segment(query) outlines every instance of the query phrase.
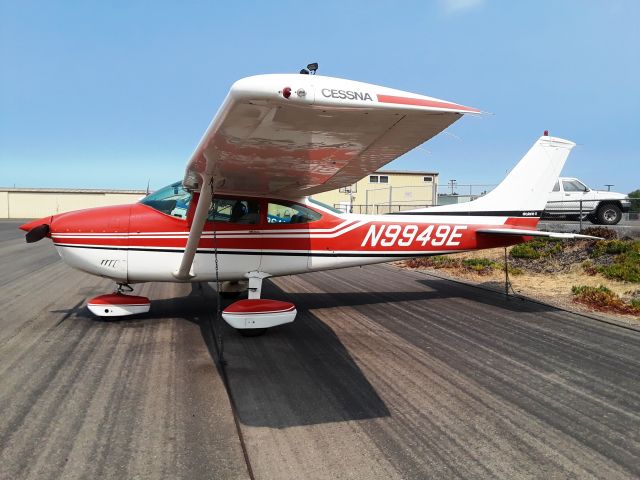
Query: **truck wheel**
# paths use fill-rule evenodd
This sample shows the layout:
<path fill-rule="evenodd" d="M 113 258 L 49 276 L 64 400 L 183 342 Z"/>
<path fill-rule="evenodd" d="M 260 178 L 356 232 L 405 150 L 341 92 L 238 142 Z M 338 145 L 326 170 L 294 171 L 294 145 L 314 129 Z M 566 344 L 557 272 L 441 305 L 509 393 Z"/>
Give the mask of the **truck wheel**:
<path fill-rule="evenodd" d="M 613 204 L 604 204 L 599 207 L 597 213 L 597 217 L 600 224 L 605 225 L 613 225 L 618 224 L 622 217 L 621 209 L 617 205 Z"/>

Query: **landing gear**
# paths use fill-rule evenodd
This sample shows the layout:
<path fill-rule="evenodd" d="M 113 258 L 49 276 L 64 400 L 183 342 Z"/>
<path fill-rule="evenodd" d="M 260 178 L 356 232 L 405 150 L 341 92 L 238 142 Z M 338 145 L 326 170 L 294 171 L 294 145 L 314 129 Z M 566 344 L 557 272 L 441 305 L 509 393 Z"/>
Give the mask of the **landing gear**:
<path fill-rule="evenodd" d="M 131 287 L 128 283 L 124 283 L 118 282 L 116 288 L 115 293 L 118 294 L 124 294 L 128 293 L 133 292 L 133 287 Z"/>
<path fill-rule="evenodd" d="M 150 310 L 150 300 L 146 297 L 130 295 L 125 294 L 133 291 L 133 289 L 128 283 L 118 283 L 115 292 L 111 294 L 101 295 L 90 299 L 87 304 L 88 309 L 94 314 L 101 317 L 125 316 L 146 313 Z"/>
<path fill-rule="evenodd" d="M 221 282 L 220 287 L 219 295 L 224 299 L 228 300 L 232 300 L 240 297 L 243 293 L 247 291 L 247 281 L 227 281 L 225 282 Z"/>
<path fill-rule="evenodd" d="M 261 272 L 250 272 L 249 277 L 249 299 L 236 301 L 222 311 L 222 318 L 231 326 L 236 329 L 244 336 L 257 336 L 263 334 L 267 328 L 293 322 L 297 313 L 294 304 L 282 301 L 261 299 L 262 280 L 270 275 Z"/>

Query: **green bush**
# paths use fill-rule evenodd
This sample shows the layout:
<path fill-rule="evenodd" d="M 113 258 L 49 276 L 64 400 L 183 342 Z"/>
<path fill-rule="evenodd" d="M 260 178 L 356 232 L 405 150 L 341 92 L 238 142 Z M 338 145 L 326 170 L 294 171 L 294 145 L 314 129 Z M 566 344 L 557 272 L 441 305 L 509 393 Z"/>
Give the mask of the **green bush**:
<path fill-rule="evenodd" d="M 486 258 L 471 258 L 469 259 L 464 259 L 462 263 L 467 267 L 476 268 L 485 268 L 487 267 L 492 268 L 496 268 L 500 266 L 495 262 Z"/>
<path fill-rule="evenodd" d="M 616 255 L 612 264 L 599 266 L 596 270 L 608 278 L 636 283 L 640 283 L 640 240 L 612 240 L 608 241 L 597 241 L 590 255 L 595 258 L 601 257 L 604 255 Z"/>
<path fill-rule="evenodd" d="M 563 242 L 553 239 L 537 239 L 513 246 L 509 255 L 515 258 L 536 259 L 543 257 L 547 257 L 556 254 L 561 253 L 563 249 Z"/>
<path fill-rule="evenodd" d="M 510 256 L 515 258 L 536 259 L 540 258 L 542 256 L 540 251 L 528 244 L 531 242 L 527 242 L 513 246 L 510 252 Z"/>
<path fill-rule="evenodd" d="M 607 254 L 614 255 L 626 252 L 633 249 L 633 242 L 626 240 L 602 240 L 596 242 L 591 252 L 591 257 L 598 257 Z"/>

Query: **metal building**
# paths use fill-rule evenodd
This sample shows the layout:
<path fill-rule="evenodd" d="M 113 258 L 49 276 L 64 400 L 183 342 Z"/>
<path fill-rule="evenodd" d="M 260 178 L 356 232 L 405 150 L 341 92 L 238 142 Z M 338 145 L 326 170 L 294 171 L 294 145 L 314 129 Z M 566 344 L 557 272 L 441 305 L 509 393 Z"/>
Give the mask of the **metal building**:
<path fill-rule="evenodd" d="M 0 218 L 40 218 L 69 211 L 102 206 L 132 203 L 136 202 L 147 193 L 143 190 L 114 190 L 80 189 L 28 188 L 0 188 Z"/>
<path fill-rule="evenodd" d="M 375 172 L 363 178 L 352 186 L 314 195 L 313 198 L 347 212 L 372 214 L 406 210 L 416 208 L 432 206 L 437 204 L 438 173 L 425 171 L 400 171 L 384 170 Z"/>

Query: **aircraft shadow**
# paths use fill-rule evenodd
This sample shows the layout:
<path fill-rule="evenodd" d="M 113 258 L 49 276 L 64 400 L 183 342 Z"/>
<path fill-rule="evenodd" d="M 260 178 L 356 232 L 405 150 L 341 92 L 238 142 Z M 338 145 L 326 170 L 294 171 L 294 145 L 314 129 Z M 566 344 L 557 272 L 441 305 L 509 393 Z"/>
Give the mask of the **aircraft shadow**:
<path fill-rule="evenodd" d="M 261 337 L 243 337 L 225 323 L 215 325 L 216 331 L 222 327 L 227 376 L 239 419 L 244 425 L 279 428 L 385 417 L 391 414 L 382 400 L 331 328 L 303 307 L 294 323 L 271 329 Z M 217 355 L 209 319 L 202 318 L 200 325 L 203 337 L 214 360 Z M 264 297 L 284 299 L 290 297 L 271 282 L 264 282 Z M 208 285 L 203 285 L 204 294 L 211 298 L 209 312 L 215 312 L 215 291 Z"/>
<path fill-rule="evenodd" d="M 416 280 L 419 283 L 428 287 L 434 291 L 445 293 L 449 297 L 457 297 L 464 298 L 472 302 L 476 302 L 517 313 L 532 312 L 549 312 L 559 310 L 550 305 L 530 301 L 522 297 L 510 294 L 508 298 L 504 295 L 504 283 L 496 282 L 486 282 L 478 287 L 443 279 L 433 278 Z"/>
<path fill-rule="evenodd" d="M 221 320 L 217 323 L 216 314 L 217 293 L 208 283 L 191 284 L 191 291 L 185 296 L 167 299 L 152 300 L 151 312 L 126 318 L 116 317 L 98 318 L 92 315 L 83 302 L 59 313 L 64 313 L 61 322 L 70 318 L 76 321 L 105 325 L 112 324 L 122 329 L 143 328 L 151 321 L 167 319 L 182 319 L 198 325 L 211 357 L 218 369 L 216 342 L 212 330 L 222 333 L 227 376 L 240 422 L 247 425 L 279 428 L 385 417 L 391 414 L 382 400 L 331 328 L 310 312 L 307 305 L 300 303 L 298 318 L 294 323 L 270 329 L 265 335 L 258 337 L 243 337 Z M 269 298 L 292 299 L 293 295 L 285 293 L 271 282 L 264 282 L 264 296 Z M 232 301 L 223 301 L 222 308 L 229 305 Z"/>
<path fill-rule="evenodd" d="M 391 415 L 384 402 L 331 328 L 313 314 L 312 310 L 340 306 L 364 306 L 400 302 L 460 298 L 517 312 L 548 311 L 554 308 L 516 299 L 506 300 L 499 294 L 440 279 L 421 279 L 416 281 L 429 289 L 411 292 L 401 291 L 310 293 L 286 293 L 269 280 L 264 285 L 264 298 L 289 299 L 298 306 L 299 314 L 294 323 L 271 329 L 263 336 L 250 338 L 242 337 L 224 322 L 216 323 L 215 313 L 217 295 L 212 287 L 205 283 L 191 285 L 191 290 L 187 296 L 152 301 L 152 308 L 149 313 L 126 319 L 95 319 L 85 306 L 77 305 L 66 311 L 65 319 L 71 317 L 104 323 L 118 322 L 121 328 L 135 328 L 144 326 L 148 321 L 170 318 L 184 319 L 197 325 L 214 361 L 217 357 L 216 342 L 211 329 L 222 332 L 228 379 L 240 421 L 246 425 L 279 428 L 385 417 Z M 232 301 L 223 301 L 223 308 Z"/>

